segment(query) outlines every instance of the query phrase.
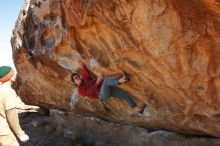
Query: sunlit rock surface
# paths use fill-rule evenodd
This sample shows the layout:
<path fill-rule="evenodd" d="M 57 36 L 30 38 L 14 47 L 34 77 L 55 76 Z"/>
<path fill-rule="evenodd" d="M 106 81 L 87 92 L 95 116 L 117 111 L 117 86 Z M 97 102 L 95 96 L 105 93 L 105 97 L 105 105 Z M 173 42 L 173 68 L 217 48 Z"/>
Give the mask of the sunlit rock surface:
<path fill-rule="evenodd" d="M 186 0 L 182 1 L 172 0 L 53 0 L 27 0 L 20 13 L 11 40 L 15 65 L 18 73 L 16 84 L 16 91 L 26 103 L 65 110 L 73 110 L 77 113 L 89 116 L 93 116 L 119 123 L 136 125 L 152 129 L 166 129 L 183 133 L 215 136 L 220 137 L 220 22 L 220 0 Z M 138 104 L 147 103 L 147 109 L 142 117 L 134 116 L 131 109 L 126 102 L 113 98 L 107 102 L 112 111 L 106 113 L 98 102 L 83 98 L 72 96 L 73 86 L 70 80 L 70 74 L 79 68 L 76 60 L 79 56 L 92 57 L 96 59 L 101 66 L 93 70 L 106 76 L 120 73 L 124 70 L 131 74 L 131 81 L 121 86 L 124 90 L 128 91 Z M 75 105 L 71 106 L 71 96 Z"/>

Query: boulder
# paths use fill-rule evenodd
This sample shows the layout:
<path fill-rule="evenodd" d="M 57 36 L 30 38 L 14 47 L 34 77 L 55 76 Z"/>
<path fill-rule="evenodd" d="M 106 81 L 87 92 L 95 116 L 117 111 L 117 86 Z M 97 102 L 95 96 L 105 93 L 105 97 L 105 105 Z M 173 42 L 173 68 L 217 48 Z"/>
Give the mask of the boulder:
<path fill-rule="evenodd" d="M 220 137 L 220 12 L 220 0 L 186 0 L 182 1 L 168 0 L 57 0 L 26 0 L 20 12 L 11 40 L 14 61 L 17 71 L 17 76 L 15 88 L 22 100 L 29 104 L 69 111 L 73 109 L 77 113 L 86 116 L 93 116 L 113 122 L 139 126 L 150 129 L 164 129 L 189 134 L 208 135 Z M 91 100 L 86 97 L 77 97 L 73 91 L 76 87 L 71 83 L 70 77 L 71 73 L 77 71 L 79 65 L 77 61 L 78 57 L 93 58 L 100 64 L 99 68 L 94 66 L 93 71 L 106 77 L 117 75 L 124 71 L 128 72 L 131 76 L 131 81 L 119 86 L 130 94 L 138 104 L 147 103 L 147 109 L 141 117 L 133 114 L 132 110 L 125 101 L 112 97 L 107 103 L 112 112 L 105 112 L 99 102 L 95 100 Z M 74 107 L 71 103 L 71 97 L 74 102 Z"/>

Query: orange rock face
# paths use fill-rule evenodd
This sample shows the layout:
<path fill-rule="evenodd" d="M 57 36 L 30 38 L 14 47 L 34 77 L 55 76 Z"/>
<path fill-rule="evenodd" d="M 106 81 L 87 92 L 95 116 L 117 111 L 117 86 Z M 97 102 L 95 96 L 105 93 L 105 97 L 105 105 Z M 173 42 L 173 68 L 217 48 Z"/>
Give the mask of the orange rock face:
<path fill-rule="evenodd" d="M 120 123 L 131 124 L 153 129 L 166 129 L 184 133 L 205 135 L 204 134 L 220 137 L 220 22 L 220 0 L 186 0 L 182 1 L 168 0 L 74 0 L 45 0 L 31 1 L 27 0 L 21 11 L 15 28 L 13 32 L 12 43 L 15 64 L 18 74 L 16 89 L 21 98 L 28 103 L 39 105 L 49 108 L 55 108 L 67 110 L 71 110 L 71 98 L 74 87 L 70 80 L 70 74 L 78 69 L 77 56 L 94 57 L 101 66 L 93 70 L 105 76 L 119 73 L 124 70 L 131 74 L 131 81 L 120 86 L 131 95 L 138 104 L 147 103 L 147 109 L 142 117 L 131 116 L 132 110 L 124 101 L 112 97 L 107 103 L 113 112 L 105 113 L 98 101 L 94 101 L 81 97 L 74 97 L 74 109 L 77 113 L 106 119 Z"/>

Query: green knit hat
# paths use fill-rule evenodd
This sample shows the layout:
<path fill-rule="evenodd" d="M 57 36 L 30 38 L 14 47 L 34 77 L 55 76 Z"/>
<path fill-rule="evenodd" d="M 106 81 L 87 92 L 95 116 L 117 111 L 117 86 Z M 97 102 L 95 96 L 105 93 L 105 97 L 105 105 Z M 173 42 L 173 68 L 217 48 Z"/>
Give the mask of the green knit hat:
<path fill-rule="evenodd" d="M 0 69 L 0 78 L 2 78 L 6 76 L 11 70 L 11 67 L 7 66 L 1 66 Z"/>
<path fill-rule="evenodd" d="M 14 72 L 12 68 L 8 66 L 1 66 L 0 69 L 0 82 L 4 82 L 2 83 L 9 81 L 10 81 L 14 74 Z"/>

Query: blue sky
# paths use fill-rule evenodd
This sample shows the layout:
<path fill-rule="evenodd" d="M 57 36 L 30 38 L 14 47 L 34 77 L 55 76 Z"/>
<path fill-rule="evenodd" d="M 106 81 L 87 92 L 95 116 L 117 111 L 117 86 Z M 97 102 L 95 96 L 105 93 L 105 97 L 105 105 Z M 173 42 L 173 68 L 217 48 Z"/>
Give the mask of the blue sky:
<path fill-rule="evenodd" d="M 24 2 L 24 0 L 0 0 L 1 3 L 0 8 L 0 66 L 3 65 L 8 65 L 13 66 L 12 53 L 11 45 L 10 44 L 10 40 L 13 28 L 14 28 L 16 20 L 17 20 L 19 12 Z"/>

